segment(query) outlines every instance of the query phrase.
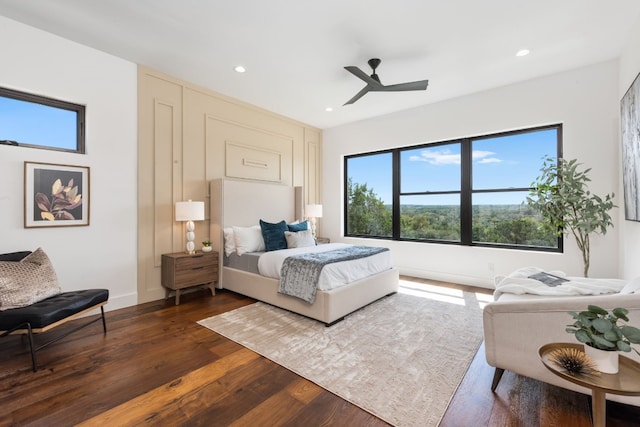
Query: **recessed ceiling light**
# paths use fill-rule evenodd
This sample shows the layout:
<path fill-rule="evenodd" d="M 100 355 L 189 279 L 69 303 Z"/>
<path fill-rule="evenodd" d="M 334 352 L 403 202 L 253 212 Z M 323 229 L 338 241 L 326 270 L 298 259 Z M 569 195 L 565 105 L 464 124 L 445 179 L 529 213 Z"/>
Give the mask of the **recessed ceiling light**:
<path fill-rule="evenodd" d="M 333 110 L 333 108 L 331 107 L 327 107 L 326 106 L 325 111 L 330 112 L 334 111 Z"/>
<path fill-rule="evenodd" d="M 246 70 L 244 66 L 240 65 L 239 65 L 235 67 L 234 70 L 239 73 L 243 73 L 247 71 Z"/>
<path fill-rule="evenodd" d="M 530 52 L 530 50 L 528 49 L 520 49 L 516 54 L 516 56 L 520 57 L 528 55 Z"/>

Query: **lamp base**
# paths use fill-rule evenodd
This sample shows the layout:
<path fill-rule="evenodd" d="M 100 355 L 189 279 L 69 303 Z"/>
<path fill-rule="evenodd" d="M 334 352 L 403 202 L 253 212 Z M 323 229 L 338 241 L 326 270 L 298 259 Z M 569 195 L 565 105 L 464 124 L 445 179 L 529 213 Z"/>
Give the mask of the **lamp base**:
<path fill-rule="evenodd" d="M 317 237 L 316 232 L 316 218 L 314 217 L 310 217 L 312 218 L 309 218 L 311 229 L 312 236 L 315 241 Z"/>
<path fill-rule="evenodd" d="M 193 221 L 187 221 L 186 226 L 187 231 L 186 236 L 186 251 L 184 251 L 188 254 L 195 254 L 195 242 L 194 244 L 195 235 L 194 231 L 195 229 L 195 225 Z"/>

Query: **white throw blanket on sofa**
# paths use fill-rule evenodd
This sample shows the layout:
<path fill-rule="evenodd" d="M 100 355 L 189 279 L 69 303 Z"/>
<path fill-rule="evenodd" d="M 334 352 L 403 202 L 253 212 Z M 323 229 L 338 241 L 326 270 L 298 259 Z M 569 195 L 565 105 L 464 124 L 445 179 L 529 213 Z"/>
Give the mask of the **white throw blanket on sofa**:
<path fill-rule="evenodd" d="M 494 300 L 497 300 L 503 293 L 520 294 L 530 294 L 548 296 L 563 296 L 594 295 L 619 293 L 628 281 L 617 279 L 607 279 L 587 278 L 576 276 L 567 276 L 563 271 L 546 271 L 540 268 L 534 267 L 526 267 L 515 271 L 507 276 L 499 275 L 494 278 L 495 287 Z M 538 280 L 529 278 L 532 274 L 545 272 L 568 280 L 557 286 L 549 286 Z"/>

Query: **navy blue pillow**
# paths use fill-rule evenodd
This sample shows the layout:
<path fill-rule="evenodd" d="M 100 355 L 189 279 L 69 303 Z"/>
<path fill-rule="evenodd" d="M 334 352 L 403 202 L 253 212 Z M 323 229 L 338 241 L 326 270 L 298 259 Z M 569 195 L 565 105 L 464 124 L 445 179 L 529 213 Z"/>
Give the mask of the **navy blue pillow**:
<path fill-rule="evenodd" d="M 283 249 L 287 249 L 287 244 L 284 232 L 289 231 L 286 221 L 282 221 L 278 223 L 270 223 L 260 220 L 260 225 L 265 245 L 265 251 L 271 251 Z"/>
<path fill-rule="evenodd" d="M 304 221 L 296 224 L 288 224 L 288 231 L 295 232 L 301 231 L 308 230 L 308 221 Z"/>

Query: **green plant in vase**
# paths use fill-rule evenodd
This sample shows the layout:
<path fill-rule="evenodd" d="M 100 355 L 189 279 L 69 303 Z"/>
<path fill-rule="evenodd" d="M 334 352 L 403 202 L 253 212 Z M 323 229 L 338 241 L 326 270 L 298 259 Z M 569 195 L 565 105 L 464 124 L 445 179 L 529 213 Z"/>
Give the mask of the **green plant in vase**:
<path fill-rule="evenodd" d="M 627 352 L 633 351 L 640 355 L 639 351 L 631 346 L 631 344 L 640 344 L 640 329 L 623 323 L 619 324 L 620 321 L 629 322 L 627 309 L 619 307 L 609 311 L 594 305 L 588 305 L 587 310 L 579 312 L 569 312 L 575 321 L 572 325 L 567 325 L 566 332 L 574 334 L 577 340 L 585 345 L 585 353 L 596 363 L 599 371 L 606 373 L 616 373 L 618 369 L 618 351 Z"/>
<path fill-rule="evenodd" d="M 211 248 L 212 242 L 209 240 L 204 240 L 206 241 L 202 241 L 202 246 L 203 244 L 202 251 L 205 252 L 211 252 L 212 250 L 212 246 Z"/>
<path fill-rule="evenodd" d="M 640 344 L 640 329 L 626 324 L 617 324 L 621 320 L 625 322 L 629 321 L 627 314 L 630 312 L 624 308 L 616 308 L 611 311 L 608 311 L 598 306 L 593 305 L 589 305 L 586 311 L 578 312 L 569 312 L 576 322 L 566 328 L 567 333 L 575 334 L 578 341 L 594 348 L 607 351 L 618 351 L 629 352 L 633 349 L 639 356 L 640 354 L 636 349 L 631 347 L 631 344 Z"/>

